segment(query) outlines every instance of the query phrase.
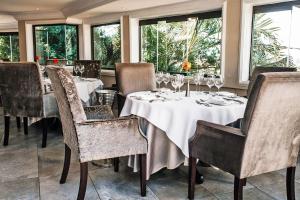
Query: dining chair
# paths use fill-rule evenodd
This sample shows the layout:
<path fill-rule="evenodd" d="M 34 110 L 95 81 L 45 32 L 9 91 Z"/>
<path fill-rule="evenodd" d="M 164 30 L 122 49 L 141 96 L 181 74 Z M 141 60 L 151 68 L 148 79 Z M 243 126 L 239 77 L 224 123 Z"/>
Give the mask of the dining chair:
<path fill-rule="evenodd" d="M 188 195 L 189 199 L 194 199 L 194 194 L 196 163 L 196 159 L 234 175 L 234 200 L 243 200 L 243 188 L 246 184 L 246 178 L 262 174 L 287 168 L 286 188 L 288 200 L 295 200 L 294 184 L 295 178 L 295 171 L 299 149 L 300 141 L 300 108 L 297 103 L 300 98 L 300 73 L 296 72 L 280 72 L 278 73 L 264 73 L 258 75 L 251 91 L 244 115 L 242 126 L 240 129 L 211 123 L 204 121 L 198 121 L 195 135 L 189 140 L 189 184 Z"/>
<path fill-rule="evenodd" d="M 96 78 L 100 79 L 101 69 L 101 62 L 98 60 L 75 60 L 74 63 L 74 67 L 77 66 L 83 65 L 84 67 L 84 71 L 82 75 L 83 77 L 88 78 Z M 77 75 L 76 74 L 73 69 L 73 75 Z"/>
<path fill-rule="evenodd" d="M 262 73 L 277 72 L 293 72 L 297 71 L 297 68 L 287 67 L 274 67 L 258 66 L 259 67 L 255 67 L 250 78 L 250 79 L 247 92 L 247 98 L 248 98 L 250 94 L 256 79 L 258 75 Z"/>
<path fill-rule="evenodd" d="M 47 71 L 52 83 L 57 100 L 62 123 L 65 147 L 65 155 L 64 166 L 60 182 L 63 185 L 66 181 L 70 164 L 71 151 L 75 154 L 79 161 L 80 165 L 80 181 L 78 195 L 77 199 L 84 199 L 87 184 L 88 170 L 88 162 L 91 161 L 131 155 L 140 155 L 140 164 L 141 168 L 140 173 L 140 178 L 141 196 L 146 196 L 146 164 L 147 142 L 146 138 L 140 133 L 140 129 L 138 123 L 138 119 L 133 117 L 104 120 L 88 120 L 78 95 L 76 87 L 70 73 L 64 69 L 52 66 L 47 67 Z M 118 171 L 118 167 L 115 164 L 115 171 Z"/>
<path fill-rule="evenodd" d="M 124 105 L 126 98 L 127 95 L 133 92 L 152 90 L 156 89 L 155 73 L 155 69 L 153 64 L 151 63 L 117 63 L 115 68 L 115 72 L 116 82 L 118 90 L 117 98 L 118 104 L 118 113 L 119 115 Z"/>
<path fill-rule="evenodd" d="M 24 133 L 26 136 L 28 133 L 28 117 L 42 118 L 43 132 L 42 147 L 46 147 L 47 139 L 47 122 L 46 118 L 59 118 L 58 110 L 55 98 L 54 93 L 45 93 L 43 90 L 41 77 L 39 68 L 36 63 L 15 63 L 12 62 L 8 63 L 0 63 L 0 84 L 2 99 L 5 125 L 4 130 L 4 134 L 3 145 L 7 147 L 9 140 L 9 135 L 10 117 L 14 116 L 17 117 L 23 117 Z"/>
<path fill-rule="evenodd" d="M 247 97 L 248 99 L 250 94 L 256 79 L 257 79 L 258 75 L 262 73 L 277 72 L 296 72 L 297 70 L 297 68 L 287 67 L 275 67 L 257 66 L 259 67 L 255 67 L 250 78 L 250 80 L 248 86 L 246 99 Z M 240 119 L 236 120 L 236 121 L 229 124 L 228 125 L 236 128 L 240 128 L 241 126 L 242 120 Z"/>

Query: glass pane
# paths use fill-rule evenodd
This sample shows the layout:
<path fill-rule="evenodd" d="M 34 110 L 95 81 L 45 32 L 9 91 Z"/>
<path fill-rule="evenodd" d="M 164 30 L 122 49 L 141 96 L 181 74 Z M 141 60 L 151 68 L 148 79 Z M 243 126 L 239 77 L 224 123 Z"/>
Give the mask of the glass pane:
<path fill-rule="evenodd" d="M 115 65 L 115 63 L 121 62 L 121 43 L 120 28 L 120 24 L 112 24 L 110 25 L 105 25 L 101 26 L 93 27 L 93 37 L 94 47 L 93 52 L 94 60 L 100 60 L 102 65 L 102 68 L 107 69 L 114 69 Z"/>
<path fill-rule="evenodd" d="M 292 12 L 291 34 L 290 47 L 289 53 L 290 55 L 290 61 L 289 59 L 290 65 L 291 65 L 295 67 L 300 68 L 300 28 L 299 24 L 300 14 L 300 6 L 294 6 Z"/>
<path fill-rule="evenodd" d="M 78 53 L 77 42 L 77 27 L 72 25 L 52 25 L 48 26 L 47 25 L 43 26 L 36 26 L 35 29 L 36 51 L 36 56 L 39 56 L 39 64 L 46 64 L 46 60 L 51 59 L 60 59 L 67 60 L 67 64 L 73 64 L 73 62 L 77 57 Z"/>
<path fill-rule="evenodd" d="M 181 73 L 182 71 L 181 65 L 186 58 L 192 65 L 192 71 L 201 70 L 205 71 L 207 73 L 220 73 L 221 48 L 222 24 L 221 18 L 200 19 L 194 18 L 186 21 L 172 22 L 167 23 L 163 21 L 158 22 L 158 24 L 145 25 L 141 26 L 141 51 L 142 61 L 154 63 L 157 71 L 166 71 L 174 73 Z"/>
<path fill-rule="evenodd" d="M 2 34 L 4 35 L 0 35 L 0 60 L 11 61 L 15 62 L 18 61 L 19 61 L 19 46 L 18 35 L 16 34 Z"/>
<path fill-rule="evenodd" d="M 259 66 L 288 66 L 289 60 L 289 52 L 291 21 L 291 10 L 285 10 L 283 11 L 271 12 L 263 13 L 259 13 L 254 15 L 253 27 L 252 40 L 251 61 L 250 66 L 252 71 L 254 67 Z"/>

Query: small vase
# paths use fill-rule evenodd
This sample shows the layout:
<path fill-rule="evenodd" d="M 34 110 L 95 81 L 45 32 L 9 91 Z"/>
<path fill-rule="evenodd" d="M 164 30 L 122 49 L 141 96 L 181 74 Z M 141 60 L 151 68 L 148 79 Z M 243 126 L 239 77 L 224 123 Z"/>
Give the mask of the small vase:
<path fill-rule="evenodd" d="M 185 95 L 186 97 L 190 97 L 190 80 L 188 77 L 187 82 L 186 94 Z"/>

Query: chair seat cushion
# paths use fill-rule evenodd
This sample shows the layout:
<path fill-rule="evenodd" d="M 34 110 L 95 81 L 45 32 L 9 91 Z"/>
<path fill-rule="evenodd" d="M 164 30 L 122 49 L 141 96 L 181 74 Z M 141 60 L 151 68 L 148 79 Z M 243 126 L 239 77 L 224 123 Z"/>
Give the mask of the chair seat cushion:
<path fill-rule="evenodd" d="M 115 118 L 111 108 L 111 106 L 107 105 L 96 105 L 98 106 L 94 106 L 84 107 L 84 109 L 85 113 L 88 120 L 97 119 L 103 120 L 106 119 L 111 119 Z"/>

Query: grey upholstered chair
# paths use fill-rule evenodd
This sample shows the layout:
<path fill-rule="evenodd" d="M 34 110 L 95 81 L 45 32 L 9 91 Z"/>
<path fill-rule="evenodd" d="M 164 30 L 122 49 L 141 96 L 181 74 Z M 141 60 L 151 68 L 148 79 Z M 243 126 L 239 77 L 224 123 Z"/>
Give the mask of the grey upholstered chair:
<path fill-rule="evenodd" d="M 248 98 L 250 94 L 253 87 L 255 81 L 258 75 L 262 73 L 277 72 L 294 72 L 298 69 L 297 68 L 287 67 L 271 67 L 257 66 L 259 67 L 255 67 L 252 73 L 249 83 L 247 93 L 247 98 Z"/>
<path fill-rule="evenodd" d="M 84 71 L 82 75 L 83 77 L 88 78 L 100 78 L 101 70 L 101 62 L 98 60 L 75 60 L 74 62 L 74 66 L 83 65 L 84 67 Z M 75 75 L 75 73 L 73 70 L 73 75 Z"/>
<path fill-rule="evenodd" d="M 249 98 L 249 96 L 253 87 L 254 84 L 259 74 L 263 73 L 276 72 L 296 72 L 297 70 L 297 68 L 287 67 L 275 67 L 257 66 L 259 67 L 255 67 L 250 78 L 249 85 L 248 83 L 247 96 L 245 97 Z M 230 126 L 237 128 L 240 128 L 241 126 L 241 119 L 239 119 L 234 122 L 227 125 Z"/>
<path fill-rule="evenodd" d="M 155 69 L 153 64 L 151 63 L 117 63 L 116 65 L 115 72 L 116 82 L 118 90 L 118 111 L 120 115 L 120 113 L 122 109 L 126 99 L 126 96 L 130 93 L 140 91 L 152 90 L 156 89 L 155 74 Z"/>
<path fill-rule="evenodd" d="M 54 91 L 56 96 L 61 117 L 65 147 L 65 156 L 64 167 L 60 182 L 62 184 L 66 182 L 66 180 L 70 164 L 71 151 L 76 155 L 80 163 L 80 185 L 77 199 L 84 199 L 87 184 L 88 166 L 89 161 L 125 156 L 139 154 L 140 158 L 141 172 L 140 170 L 141 190 L 141 195 L 146 196 L 146 178 L 145 173 L 147 146 L 147 140 L 141 135 L 137 118 L 126 118 L 107 120 L 87 120 L 87 118 L 80 100 L 78 96 L 76 87 L 70 73 L 64 69 L 51 66 L 46 69 L 52 82 Z"/>
<path fill-rule="evenodd" d="M 300 108 L 298 105 L 300 97 L 300 73 L 296 72 L 280 72 L 278 73 L 265 73 L 258 75 L 251 91 L 245 112 L 241 129 L 210 123 L 203 121 L 198 121 L 195 135 L 189 140 L 189 174 L 189 198 L 193 200 L 194 194 L 195 172 L 196 158 L 205 163 L 208 163 L 234 175 L 234 200 L 241 200 L 243 187 L 246 183 L 246 178 L 257 175 L 287 168 L 287 200 L 295 200 L 294 186 L 295 172 L 300 142 Z"/>
<path fill-rule="evenodd" d="M 13 116 L 19 117 L 23 117 L 24 127 L 24 132 L 27 136 L 28 132 L 28 117 L 42 118 L 43 132 L 42 147 L 46 147 L 47 139 L 47 122 L 46 118 L 59 117 L 58 110 L 55 98 L 54 93 L 49 93 L 45 94 L 43 90 L 42 82 L 41 77 L 40 70 L 36 63 L 0 63 L 0 83 L 3 107 L 4 113 L 5 123 L 5 127 L 3 144 L 4 146 L 8 145 L 9 137 L 9 133 L 10 117 Z"/>

